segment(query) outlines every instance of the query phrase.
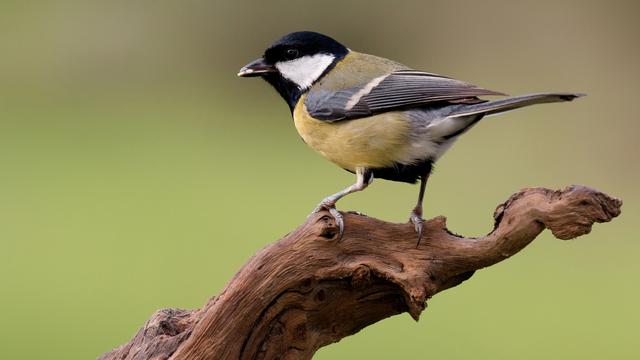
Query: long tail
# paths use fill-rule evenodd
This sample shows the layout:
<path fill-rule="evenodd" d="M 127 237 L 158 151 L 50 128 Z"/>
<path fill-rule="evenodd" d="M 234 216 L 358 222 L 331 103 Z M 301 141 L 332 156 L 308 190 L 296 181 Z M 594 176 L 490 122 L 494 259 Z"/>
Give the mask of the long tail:
<path fill-rule="evenodd" d="M 477 114 L 482 114 L 489 115 L 496 114 L 531 105 L 537 104 L 559 102 L 571 101 L 576 98 L 587 95 L 582 93 L 539 93 L 519 96 L 503 99 L 468 105 L 461 106 L 453 111 L 449 116 L 454 118 Z"/>

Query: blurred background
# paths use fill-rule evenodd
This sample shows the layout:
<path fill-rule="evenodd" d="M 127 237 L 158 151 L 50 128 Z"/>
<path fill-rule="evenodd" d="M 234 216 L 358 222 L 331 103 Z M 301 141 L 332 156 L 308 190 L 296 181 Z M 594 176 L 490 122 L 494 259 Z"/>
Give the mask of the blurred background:
<path fill-rule="evenodd" d="M 464 136 L 440 162 L 427 190 L 426 217 L 446 215 L 452 231 L 476 237 L 492 230 L 492 209 L 514 192 L 529 185 L 558 188 L 575 183 L 589 185 L 624 199 L 623 216 L 575 241 L 557 241 L 547 231 L 517 256 L 476 274 L 469 282 L 434 297 L 418 324 L 405 314 L 387 319 L 318 352 L 317 359 L 385 359 L 393 357 L 464 359 L 565 359 L 638 358 L 640 247 L 634 226 L 640 212 L 638 118 L 636 107 L 640 74 L 638 1 L 315 1 L 187 1 L 3 0 L 0 4 L 0 340 L 3 359 L 90 359 L 128 341 L 156 309 L 168 307 L 197 308 L 218 292 L 251 254 L 298 226 L 321 198 L 352 183 L 353 176 L 329 163 L 306 147 L 297 135 L 285 103 L 261 80 L 236 78 L 237 70 L 284 33 L 306 29 L 327 33 L 356 50 L 391 58 L 413 67 L 450 76 L 511 94 L 545 91 L 583 91 L 590 95 L 573 103 L 537 106 L 486 120 Z M 418 186 L 378 181 L 365 192 L 348 197 L 338 207 L 397 222 L 406 222 L 417 195 Z"/>

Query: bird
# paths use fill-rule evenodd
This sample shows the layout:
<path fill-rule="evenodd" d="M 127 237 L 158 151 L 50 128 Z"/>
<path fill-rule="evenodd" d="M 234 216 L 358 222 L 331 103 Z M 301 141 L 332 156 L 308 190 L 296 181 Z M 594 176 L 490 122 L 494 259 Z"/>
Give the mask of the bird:
<path fill-rule="evenodd" d="M 418 197 L 409 218 L 418 236 L 418 246 L 423 236 L 423 205 L 426 186 L 435 164 L 457 139 L 485 117 L 536 104 L 570 101 L 586 94 L 565 92 L 538 93 L 509 97 L 504 93 L 487 89 L 443 75 L 416 70 L 392 60 L 351 50 L 329 36 L 311 31 L 297 31 L 285 35 L 267 47 L 262 56 L 241 68 L 237 75 L 241 77 L 261 77 L 274 88 L 286 102 L 292 114 L 294 125 L 304 142 L 331 162 L 356 175 L 356 182 L 342 190 L 323 199 L 311 214 L 326 210 L 334 217 L 341 239 L 344 232 L 344 218 L 336 208 L 336 202 L 345 196 L 366 189 L 375 178 L 414 184 L 420 181 Z M 481 99 L 485 96 L 500 96 L 494 100 Z"/>

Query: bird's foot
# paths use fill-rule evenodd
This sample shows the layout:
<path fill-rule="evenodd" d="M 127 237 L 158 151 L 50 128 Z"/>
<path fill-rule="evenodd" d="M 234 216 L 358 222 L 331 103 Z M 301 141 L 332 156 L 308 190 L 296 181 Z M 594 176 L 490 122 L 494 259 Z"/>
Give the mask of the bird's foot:
<path fill-rule="evenodd" d="M 409 220 L 414 226 L 416 232 L 418 236 L 418 239 L 417 246 L 419 246 L 423 235 L 424 221 L 424 220 L 421 215 L 421 210 L 416 212 L 415 208 L 412 212 Z"/>
<path fill-rule="evenodd" d="M 321 201 L 312 212 L 309 216 L 312 216 L 317 213 L 324 210 L 328 211 L 333 217 L 337 227 L 339 228 L 338 240 L 341 240 L 344 232 L 344 224 L 343 215 L 336 209 L 335 205 L 335 201 L 331 201 L 326 199 Z"/>

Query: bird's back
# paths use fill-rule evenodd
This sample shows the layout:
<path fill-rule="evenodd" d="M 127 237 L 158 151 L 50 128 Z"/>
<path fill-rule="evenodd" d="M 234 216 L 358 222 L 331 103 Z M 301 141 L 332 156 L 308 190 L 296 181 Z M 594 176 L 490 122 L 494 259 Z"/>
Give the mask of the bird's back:
<path fill-rule="evenodd" d="M 363 85 L 369 82 L 376 77 L 386 75 L 394 71 L 401 70 L 408 70 L 409 68 L 402 64 L 385 58 L 353 51 L 350 51 L 329 73 L 318 81 L 309 91 L 310 93 L 318 90 L 329 91 L 337 91 Z"/>

